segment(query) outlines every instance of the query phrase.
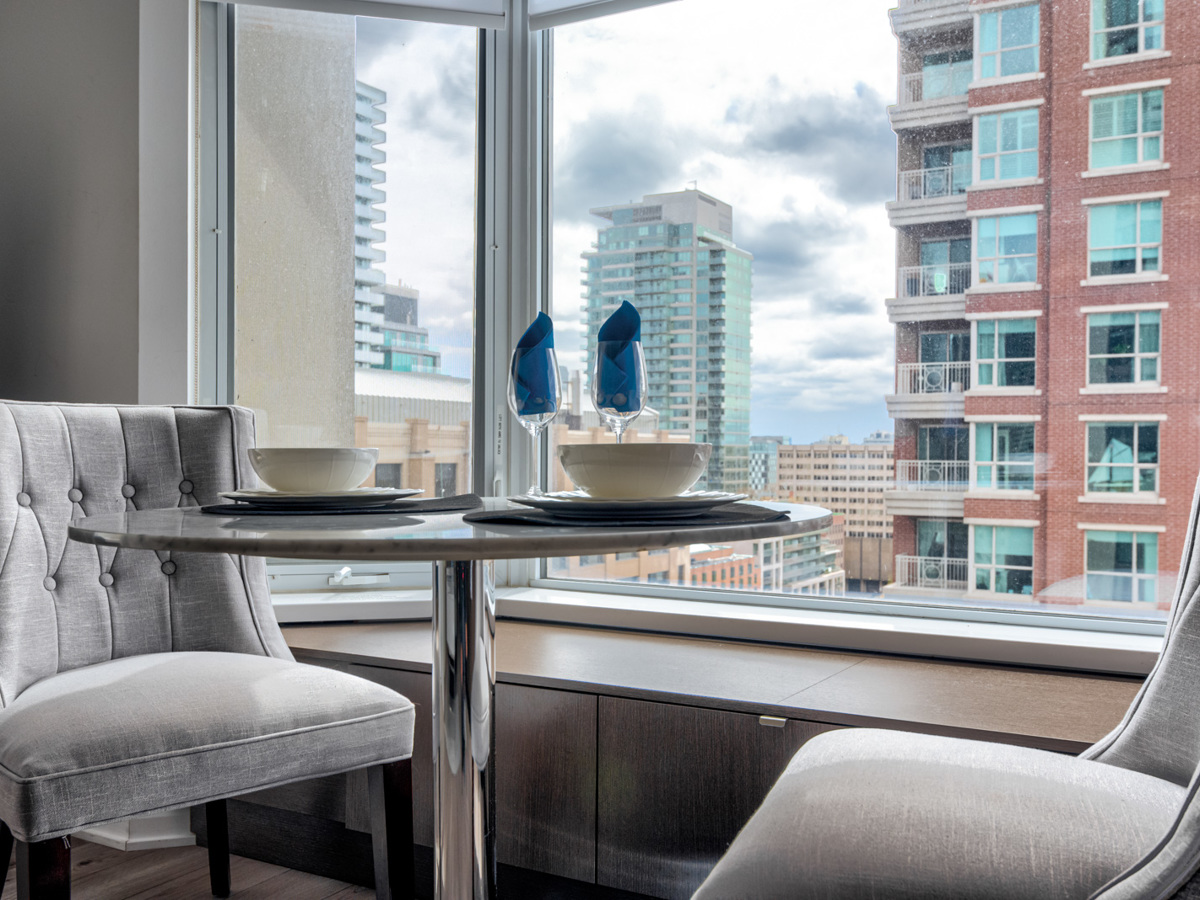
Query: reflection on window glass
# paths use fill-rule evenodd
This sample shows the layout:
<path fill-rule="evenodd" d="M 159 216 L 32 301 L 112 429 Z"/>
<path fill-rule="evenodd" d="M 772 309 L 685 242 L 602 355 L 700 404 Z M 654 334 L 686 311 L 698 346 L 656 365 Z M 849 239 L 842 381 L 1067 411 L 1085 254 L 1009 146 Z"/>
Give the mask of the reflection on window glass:
<path fill-rule="evenodd" d="M 367 485 L 423 489 L 430 496 L 466 491 L 470 472 L 470 365 L 474 220 L 476 32 L 468 28 L 243 6 L 236 9 L 236 246 L 237 260 L 235 389 L 238 402 L 256 409 L 260 445 L 378 447 L 380 460 Z"/>
<path fill-rule="evenodd" d="M 979 284 L 1005 284 L 1036 281 L 1037 221 L 1036 213 L 995 217 L 982 217 L 978 219 L 977 280 Z"/>
<path fill-rule="evenodd" d="M 1087 491 L 1096 493 L 1153 494 L 1157 493 L 1158 457 L 1158 423 L 1123 423 L 1089 423 L 1087 427 Z"/>
<path fill-rule="evenodd" d="M 1147 91 L 1094 98 L 1091 102 L 1091 169 L 1098 169 L 1158 161 L 1162 159 L 1163 108 L 1163 90 L 1157 89 Z"/>
<path fill-rule="evenodd" d="M 1036 319 L 1019 319 L 980 320 L 976 325 L 977 384 L 981 386 L 1030 387 L 1035 384 L 1036 360 Z"/>
<path fill-rule="evenodd" d="M 1032 109 L 980 116 L 977 123 L 979 170 L 980 181 L 1032 178 L 1038 176 L 1038 110 Z"/>
<path fill-rule="evenodd" d="M 1163 32 L 1164 0 L 1092 0 L 1092 59 L 1101 59 L 1163 49 Z"/>
<path fill-rule="evenodd" d="M 1158 537 L 1155 533 L 1116 531 L 1086 531 L 1087 599 L 1105 601 L 1151 603 L 1156 600 Z"/>
<path fill-rule="evenodd" d="M 1089 208 L 1089 276 L 1096 277 L 1159 272 L 1162 234 L 1162 201 L 1155 200 L 1136 203 L 1108 204 Z"/>
<path fill-rule="evenodd" d="M 1039 65 L 1039 6 L 1030 5 L 982 13 L 978 18 L 980 57 L 979 78 L 987 78 L 1010 76 L 1037 72 Z"/>
<path fill-rule="evenodd" d="M 1159 381 L 1160 333 L 1160 313 L 1156 311 L 1093 314 L 1088 316 L 1088 382 L 1095 385 L 1114 384 L 1150 383 Z"/>

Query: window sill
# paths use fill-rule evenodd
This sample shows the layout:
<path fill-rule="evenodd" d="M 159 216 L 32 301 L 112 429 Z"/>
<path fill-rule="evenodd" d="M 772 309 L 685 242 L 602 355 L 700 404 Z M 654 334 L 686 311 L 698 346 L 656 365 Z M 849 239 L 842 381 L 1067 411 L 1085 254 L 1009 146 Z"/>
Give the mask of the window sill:
<path fill-rule="evenodd" d="M 1165 162 L 1150 162 L 1133 165 L 1107 167 L 1100 169 L 1090 169 L 1080 174 L 1082 178 L 1094 178 L 1114 175 L 1133 174 L 1145 172 L 1152 172 L 1165 170 L 1170 168 L 1170 164 Z"/>
<path fill-rule="evenodd" d="M 281 624 L 303 622 L 308 623 L 359 620 L 385 620 L 398 621 L 429 619 L 433 613 L 430 588 L 411 590 L 393 590 L 273 593 L 272 602 L 276 618 Z"/>
<path fill-rule="evenodd" d="M 1041 283 L 1021 282 L 1023 283 L 999 284 L 979 284 L 966 289 L 965 294 L 969 296 L 981 294 L 1006 293 L 1011 293 L 1031 291 L 1039 291 L 1043 289 Z"/>
<path fill-rule="evenodd" d="M 1041 499 L 1040 494 L 1031 490 L 1015 489 L 1011 490 L 997 489 L 984 489 L 972 489 L 964 493 L 964 499 L 1001 500 L 1036 501 Z"/>
<path fill-rule="evenodd" d="M 986 182 L 974 183 L 966 187 L 966 191 L 970 193 L 982 191 L 1029 186 L 1035 186 L 1044 184 L 1044 180 L 1039 177 L 1001 180 L 990 180 Z"/>
<path fill-rule="evenodd" d="M 1043 80 L 1047 77 L 1044 72 L 1031 72 L 1007 76 L 998 76 L 978 79 L 968 83 L 968 91 L 972 90 L 1032 81 Z"/>
<path fill-rule="evenodd" d="M 1080 395 L 1132 394 L 1167 393 L 1169 388 L 1156 384 L 1133 384 L 1129 385 L 1094 385 L 1079 389 Z"/>
<path fill-rule="evenodd" d="M 1010 388 L 1000 387 L 981 387 L 967 390 L 964 394 L 965 398 L 980 397 L 1023 396 L 1042 396 L 1042 390 L 1037 388 L 1017 387 Z"/>
<path fill-rule="evenodd" d="M 1128 505 L 1166 505 L 1166 499 L 1153 494 L 1119 494 L 1087 493 L 1077 498 L 1079 503 L 1104 503 Z"/>
<path fill-rule="evenodd" d="M 1153 50 L 1135 54 L 1129 54 L 1090 61 L 1083 64 L 1082 68 L 1086 70 L 1146 61 L 1157 61 L 1171 56 L 1171 52 L 1166 50 Z"/>
<path fill-rule="evenodd" d="M 1169 275 L 1157 273 L 1141 273 L 1137 274 L 1089 277 L 1080 281 L 1080 285 L 1086 287 L 1110 285 L 1124 285 L 1131 284 L 1164 282 L 1169 280 Z"/>
<path fill-rule="evenodd" d="M 1042 625 L 1006 624 L 934 617 L 903 616 L 885 613 L 890 600 L 863 602 L 873 613 L 767 607 L 741 604 L 532 587 L 498 589 L 497 613 L 500 617 L 578 625 L 829 648 L 1143 675 L 1154 665 L 1162 644 L 1161 636 Z M 1028 617 L 1044 619 L 1058 614 L 1034 612 Z"/>

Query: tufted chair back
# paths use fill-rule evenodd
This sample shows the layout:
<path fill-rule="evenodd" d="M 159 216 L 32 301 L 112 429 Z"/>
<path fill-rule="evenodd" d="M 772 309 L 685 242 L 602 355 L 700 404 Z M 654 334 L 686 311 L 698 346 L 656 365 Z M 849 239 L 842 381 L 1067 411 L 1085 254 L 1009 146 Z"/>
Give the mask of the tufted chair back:
<path fill-rule="evenodd" d="M 220 502 L 219 492 L 256 484 L 245 453 L 254 441 L 253 414 L 238 407 L 169 407 L 42 404 L 0 401 L 0 707 L 7 705 L 31 684 L 60 672 L 120 657 L 175 651 L 224 651 L 292 658 L 272 613 L 264 560 L 223 554 L 174 553 L 104 547 L 73 542 L 66 537 L 69 520 L 91 514 L 154 508 L 194 507 Z"/>

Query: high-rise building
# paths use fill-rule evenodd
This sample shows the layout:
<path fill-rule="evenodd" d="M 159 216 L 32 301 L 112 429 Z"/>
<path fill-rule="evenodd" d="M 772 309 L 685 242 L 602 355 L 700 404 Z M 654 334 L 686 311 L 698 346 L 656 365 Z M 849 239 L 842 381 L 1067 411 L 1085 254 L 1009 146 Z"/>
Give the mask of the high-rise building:
<path fill-rule="evenodd" d="M 393 371 L 435 373 L 441 372 L 441 353 L 430 346 L 428 329 L 419 326 L 419 291 L 411 286 L 386 284 L 374 290 L 381 303 L 377 308 L 382 310 L 381 334 L 384 359 L 380 367 Z"/>
<path fill-rule="evenodd" d="M 1200 256 L 1194 252 L 1200 149 L 1192 138 L 1197 120 L 1187 96 L 1200 71 L 1188 4 L 1110 0 L 1058 0 L 1053 4 L 940 0 L 935 4 L 903 0 L 891 15 L 899 50 L 900 93 L 889 114 L 898 138 L 898 194 L 887 210 L 897 234 L 897 287 L 886 307 L 896 328 L 896 386 L 886 403 L 896 425 L 896 482 L 887 499 L 896 545 L 896 582 L 887 592 L 969 598 L 991 602 L 1077 605 L 1155 615 L 1166 603 L 1186 533 L 1191 485 L 1200 461 L 1200 380 L 1195 369 Z"/>
<path fill-rule="evenodd" d="M 383 367 L 385 360 L 382 329 L 384 318 L 382 302 L 374 290 L 384 284 L 385 274 L 376 266 L 385 259 L 385 251 L 374 246 L 384 240 L 385 235 L 379 227 L 385 219 L 385 213 L 374 205 L 385 200 L 385 194 L 376 186 L 386 178 L 379 166 L 385 159 L 385 152 L 377 146 L 386 139 L 381 127 L 387 115 L 378 107 L 386 101 L 386 92 L 357 80 L 355 111 L 355 198 L 354 321 L 355 365 L 361 367 Z"/>
<path fill-rule="evenodd" d="M 777 446 L 791 443 L 791 438 L 783 436 L 752 436 L 750 445 L 749 468 L 749 489 L 754 496 L 770 498 L 778 493 Z"/>
<path fill-rule="evenodd" d="M 649 383 L 648 402 L 659 411 L 661 429 L 686 432 L 693 440 L 713 443 L 713 453 L 704 479 L 697 487 L 743 492 L 749 484 L 751 254 L 733 244 L 733 207 L 697 190 L 644 196 L 641 202 L 591 209 L 592 214 L 613 223 L 600 229 L 593 249 L 582 254 L 585 260 L 588 372 L 594 365 L 596 335 L 602 322 L 626 299 L 639 309 Z"/>

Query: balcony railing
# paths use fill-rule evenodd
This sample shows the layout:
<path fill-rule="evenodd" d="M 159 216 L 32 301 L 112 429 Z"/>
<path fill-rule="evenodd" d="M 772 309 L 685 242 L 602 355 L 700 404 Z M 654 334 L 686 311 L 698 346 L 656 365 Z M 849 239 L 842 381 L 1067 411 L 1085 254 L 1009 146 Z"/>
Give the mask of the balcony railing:
<path fill-rule="evenodd" d="M 967 362 L 940 362 L 936 363 L 910 363 L 897 365 L 897 394 L 960 393 L 967 389 L 969 385 L 971 364 Z"/>
<path fill-rule="evenodd" d="M 963 294 L 970 285 L 970 263 L 950 263 L 920 266 L 899 267 L 899 298 L 905 298 Z"/>
<path fill-rule="evenodd" d="M 897 197 L 900 202 L 915 201 L 950 196 L 964 193 L 971 180 L 971 167 L 969 163 L 960 163 L 955 165 L 899 172 Z"/>
<path fill-rule="evenodd" d="M 969 476 L 969 463 L 965 461 L 919 460 L 896 460 L 895 465 L 895 478 L 896 488 L 902 490 L 952 491 L 967 491 Z"/>
<path fill-rule="evenodd" d="M 967 85 L 972 81 L 974 65 L 972 59 L 959 62 L 937 66 L 919 72 L 902 75 L 899 100 L 901 104 L 916 103 L 940 98 L 967 95 Z"/>
<path fill-rule="evenodd" d="M 895 557 L 896 571 L 896 583 L 906 587 L 965 591 L 968 586 L 968 561 L 963 559 L 898 555 Z"/>

